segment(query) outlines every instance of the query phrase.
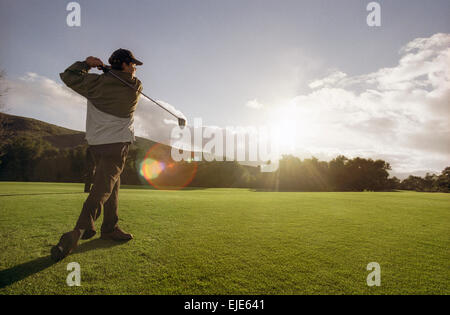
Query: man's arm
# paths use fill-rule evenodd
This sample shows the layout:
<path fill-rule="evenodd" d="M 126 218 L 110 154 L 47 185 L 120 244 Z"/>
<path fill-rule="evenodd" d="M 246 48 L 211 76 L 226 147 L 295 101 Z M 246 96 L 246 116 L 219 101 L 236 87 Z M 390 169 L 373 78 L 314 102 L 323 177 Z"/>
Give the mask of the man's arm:
<path fill-rule="evenodd" d="M 86 58 L 86 60 L 82 62 L 76 62 L 68 68 L 62 73 L 59 74 L 63 82 L 69 87 L 78 93 L 87 98 L 91 91 L 98 84 L 99 75 L 95 74 L 89 74 L 88 71 L 93 67 L 98 67 L 103 66 L 103 62 L 99 59 L 91 56 L 91 57 Z"/>

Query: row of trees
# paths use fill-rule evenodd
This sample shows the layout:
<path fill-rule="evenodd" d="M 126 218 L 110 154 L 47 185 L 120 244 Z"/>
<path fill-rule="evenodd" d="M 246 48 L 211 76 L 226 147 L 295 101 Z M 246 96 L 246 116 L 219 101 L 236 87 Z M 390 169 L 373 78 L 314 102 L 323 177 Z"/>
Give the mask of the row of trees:
<path fill-rule="evenodd" d="M 59 150 L 45 141 L 39 138 L 23 137 L 18 137 L 12 141 L 8 141 L 2 144 L 0 148 L 0 179 L 11 181 L 45 181 L 68 182 L 79 182 L 82 178 L 81 174 L 84 173 L 86 149 L 83 145 L 75 148 Z"/>
<path fill-rule="evenodd" d="M 321 161 L 315 158 L 301 160 L 291 155 L 283 156 L 279 163 L 278 171 L 263 174 L 257 167 L 244 166 L 236 162 L 212 162 L 174 163 L 170 158 L 170 151 L 161 146 L 159 150 L 154 150 L 150 157 L 155 161 L 161 161 L 168 167 L 149 182 L 156 185 L 171 186 L 189 185 L 195 187 L 243 187 L 268 190 L 298 191 L 386 191 L 398 189 L 434 192 L 450 192 L 450 167 L 446 168 L 440 175 L 428 174 L 424 177 L 411 176 L 401 181 L 395 177 L 389 178 L 390 164 L 382 160 L 365 159 L 358 157 L 351 159 L 344 156 L 339 156 L 329 162 Z M 41 139 L 22 137 L 2 144 L 0 152 L 0 180 L 20 181 L 82 182 L 86 163 L 86 146 L 60 150 Z M 122 177 L 122 184 L 140 184 L 147 183 L 142 173 L 142 164 L 148 148 L 133 146 L 130 151 Z"/>
<path fill-rule="evenodd" d="M 398 189 L 408 190 L 412 190 L 426 192 L 450 192 L 450 167 L 446 167 L 441 173 L 440 175 L 426 173 L 425 177 L 412 176 L 412 175 L 405 179 L 398 185 Z"/>
<path fill-rule="evenodd" d="M 362 191 L 366 190 L 373 191 L 391 190 L 396 189 L 396 184 L 398 180 L 395 178 L 389 178 L 388 170 L 391 169 L 389 163 L 382 160 L 365 159 L 358 157 L 351 159 L 344 156 L 339 156 L 329 162 L 320 161 L 315 158 L 307 159 L 302 160 L 293 156 L 284 156 L 280 163 L 279 186 L 281 190 L 310 191 Z"/>

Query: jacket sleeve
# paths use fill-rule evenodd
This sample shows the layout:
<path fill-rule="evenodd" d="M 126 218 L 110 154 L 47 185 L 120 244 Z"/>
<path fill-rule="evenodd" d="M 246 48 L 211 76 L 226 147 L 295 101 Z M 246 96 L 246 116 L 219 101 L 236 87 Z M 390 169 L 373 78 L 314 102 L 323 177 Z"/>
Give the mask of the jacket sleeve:
<path fill-rule="evenodd" d="M 87 63 L 83 61 L 84 62 L 76 62 L 65 70 L 63 73 L 60 73 L 60 78 L 67 86 L 83 96 L 87 98 L 95 91 L 96 86 L 98 86 L 100 76 L 96 74 L 89 74 L 88 72 L 90 68 Z"/>

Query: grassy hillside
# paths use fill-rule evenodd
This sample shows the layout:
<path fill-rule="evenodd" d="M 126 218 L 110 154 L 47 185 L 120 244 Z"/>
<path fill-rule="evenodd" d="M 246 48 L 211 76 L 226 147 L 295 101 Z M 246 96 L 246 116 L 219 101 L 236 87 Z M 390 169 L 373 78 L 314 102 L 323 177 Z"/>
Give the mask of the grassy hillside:
<path fill-rule="evenodd" d="M 61 182 L 81 182 L 86 168 L 86 151 L 87 145 L 84 132 L 72 130 L 29 118 L 10 115 L 0 113 L 0 122 L 3 127 L 0 133 L 0 139 L 5 146 L 0 146 L 0 180 L 13 181 Z M 171 157 L 171 147 L 145 138 L 136 137 L 136 142 L 131 145 L 124 170 L 121 176 L 122 184 L 148 184 L 142 175 L 142 163 L 146 157 L 149 165 L 146 169 L 152 181 L 152 185 L 178 188 L 193 183 L 202 186 L 231 186 L 248 185 L 244 180 L 251 174 L 260 172 L 254 167 L 240 166 L 235 162 L 216 162 L 196 164 L 174 162 Z M 159 172 L 157 178 L 152 178 L 155 170 Z"/>
<path fill-rule="evenodd" d="M 0 113 L 0 123 L 2 127 L 0 134 L 0 180 L 33 181 L 74 182 L 81 182 L 86 168 L 86 153 L 87 145 L 84 132 L 77 131 L 58 126 L 34 119 Z M 122 178 L 124 183 L 139 184 L 139 166 L 143 156 L 152 147 L 153 156 L 170 157 L 170 146 L 160 144 L 145 138 L 136 137 L 136 142 L 131 145 L 129 154 Z"/>
<path fill-rule="evenodd" d="M 83 146 L 87 144 L 85 140 L 85 132 L 77 131 L 51 124 L 35 119 L 24 117 L 11 115 L 0 113 L 2 123 L 2 127 L 4 131 L 4 137 L 10 139 L 22 137 L 36 139 L 43 139 L 56 148 L 61 149 L 74 148 L 78 146 Z M 136 137 L 136 146 L 141 147 L 150 147 L 157 143 L 156 142 L 140 137 Z M 167 151 L 170 147 L 162 145 Z M 6 139 L 2 139 L 3 142 Z"/>
<path fill-rule="evenodd" d="M 56 243 L 61 233 L 72 228 L 86 196 L 80 184 L 23 183 L 0 183 L 0 294 L 109 294 L 113 293 L 134 294 L 426 294 L 450 294 L 449 258 L 450 195 L 409 192 L 377 193 L 315 193 L 259 192 L 243 189 L 204 189 L 177 191 L 162 191 L 146 189 L 122 189 L 120 195 L 120 226 L 134 234 L 135 239 L 127 243 L 119 244 L 97 239 L 83 241 L 75 253 L 55 265 L 48 258 L 51 245 Z M 68 287 L 65 282 L 68 274 L 66 267 L 69 262 L 78 262 L 81 266 L 81 287 Z M 381 287 L 368 287 L 366 283 L 368 262 L 378 262 L 381 267 Z"/>

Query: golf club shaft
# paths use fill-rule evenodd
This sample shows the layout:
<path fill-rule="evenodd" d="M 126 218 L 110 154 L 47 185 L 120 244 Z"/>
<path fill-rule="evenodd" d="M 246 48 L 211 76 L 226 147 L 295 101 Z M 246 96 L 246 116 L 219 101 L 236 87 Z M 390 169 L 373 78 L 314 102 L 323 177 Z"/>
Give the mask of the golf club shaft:
<path fill-rule="evenodd" d="M 150 97 L 141 91 L 140 91 L 124 80 L 115 74 L 113 74 L 115 73 L 109 70 L 112 70 L 104 66 L 100 66 L 99 68 L 106 73 L 108 73 L 108 72 L 114 76 L 116 78 L 129 87 L 138 92 L 158 106 L 164 110 L 169 113 L 173 116 L 178 119 L 184 119 L 179 117 L 166 108 Z"/>

